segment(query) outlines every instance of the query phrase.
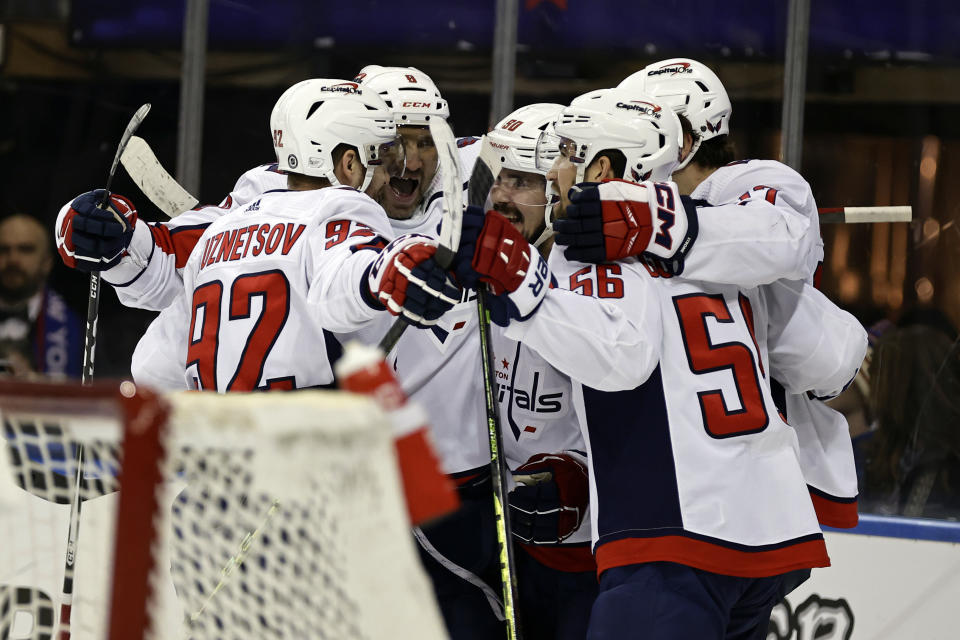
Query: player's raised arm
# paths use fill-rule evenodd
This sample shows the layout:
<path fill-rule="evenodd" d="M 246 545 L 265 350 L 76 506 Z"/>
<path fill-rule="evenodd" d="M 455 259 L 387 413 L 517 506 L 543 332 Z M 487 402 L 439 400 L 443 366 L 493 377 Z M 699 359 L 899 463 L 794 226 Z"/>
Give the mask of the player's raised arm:
<path fill-rule="evenodd" d="M 87 193 L 62 206 L 56 226 L 58 250 L 66 265 L 85 270 L 99 270 L 106 281 L 113 285 L 121 302 L 128 306 L 156 310 L 169 306 L 182 291 L 182 270 L 202 233 L 214 220 L 248 202 L 267 189 L 285 187 L 285 177 L 277 172 L 275 164 L 256 168 L 247 172 L 239 179 L 231 193 L 218 205 L 207 205 L 185 212 L 166 222 L 148 223 L 133 215 L 124 222 L 113 216 L 104 216 L 90 201 Z"/>
<path fill-rule="evenodd" d="M 796 172 L 775 161 L 752 161 L 719 168 L 712 176 L 693 192 L 692 198 L 704 204 L 698 208 L 699 234 L 696 244 L 687 257 L 682 277 L 693 280 L 704 280 L 747 287 L 761 285 L 780 279 L 802 280 L 810 277 L 823 255 L 818 223 L 816 203 L 808 183 Z"/>
<path fill-rule="evenodd" d="M 505 217 L 494 211 L 485 214 L 478 207 L 467 207 L 456 271 L 460 281 L 470 287 L 478 280 L 489 283 L 494 294 L 489 301 L 491 318 L 496 324 L 507 327 L 505 337 L 522 342 L 533 349 L 560 371 L 585 384 L 603 390 L 633 388 L 646 379 L 659 357 L 656 347 L 659 343 L 659 317 L 644 301 L 648 278 L 638 264 L 597 265 L 573 264 L 560 260 L 557 279 L 544 258 Z"/>

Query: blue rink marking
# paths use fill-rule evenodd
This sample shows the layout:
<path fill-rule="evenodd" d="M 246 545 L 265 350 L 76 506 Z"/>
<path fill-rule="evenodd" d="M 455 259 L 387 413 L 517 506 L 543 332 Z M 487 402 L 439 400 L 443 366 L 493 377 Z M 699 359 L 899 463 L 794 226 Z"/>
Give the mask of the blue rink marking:
<path fill-rule="evenodd" d="M 860 514 L 857 527 L 850 529 L 839 529 L 823 526 L 823 530 L 829 532 L 867 535 L 911 539 L 960 543 L 960 522 L 890 516 L 881 516 L 869 514 Z"/>

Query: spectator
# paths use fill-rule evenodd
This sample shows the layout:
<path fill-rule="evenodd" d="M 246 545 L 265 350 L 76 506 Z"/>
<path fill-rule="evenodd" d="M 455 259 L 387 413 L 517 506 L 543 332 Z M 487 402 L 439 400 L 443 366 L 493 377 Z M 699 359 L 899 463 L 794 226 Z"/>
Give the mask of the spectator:
<path fill-rule="evenodd" d="M 955 339 L 956 331 L 925 321 L 904 325 L 901 320 L 901 327 L 886 333 L 876 345 L 870 365 L 871 398 L 877 427 L 867 445 L 866 480 L 861 494 L 864 510 L 878 513 L 956 519 L 960 516 L 960 357 L 960 342 Z"/>
<path fill-rule="evenodd" d="M 58 378 L 80 376 L 82 362 L 83 323 L 74 311 L 69 308 L 62 297 L 46 285 L 53 264 L 50 238 L 45 225 L 28 215 L 14 214 L 0 220 L 0 358 L 5 372 L 24 377 L 36 373 Z"/>

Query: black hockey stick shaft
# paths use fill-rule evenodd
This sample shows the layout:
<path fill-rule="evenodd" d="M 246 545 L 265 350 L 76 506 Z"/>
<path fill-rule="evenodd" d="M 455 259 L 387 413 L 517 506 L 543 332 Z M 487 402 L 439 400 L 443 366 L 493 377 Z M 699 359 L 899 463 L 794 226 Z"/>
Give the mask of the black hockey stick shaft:
<path fill-rule="evenodd" d="M 76 470 L 74 495 L 71 505 L 64 575 L 60 611 L 59 640 L 69 640 L 71 636 L 70 625 L 74 587 L 74 575 L 82 501 L 81 488 L 84 453 L 83 443 L 77 442 L 76 447 Z M 84 355 L 81 381 L 85 386 L 92 382 L 99 310 L 101 279 L 99 272 L 92 272 L 90 278 L 84 347 Z M 105 210 L 109 199 L 112 182 L 122 154 L 130 138 L 149 112 L 151 105 L 148 103 L 141 106 L 135 113 L 129 122 L 122 136 L 113 160 L 106 183 L 104 196 L 99 207 Z"/>
<path fill-rule="evenodd" d="M 84 354 L 81 382 L 86 385 L 91 383 L 94 369 L 94 363 L 101 284 L 100 272 L 91 273 L 85 331 Z M 130 138 L 146 116 L 152 106 L 148 103 L 141 106 L 135 113 L 128 124 L 122 136 L 114 157 L 106 183 L 104 196 L 99 207 L 106 210 L 110 194 L 111 185 L 123 152 Z"/>
<path fill-rule="evenodd" d="M 521 640 L 520 619 L 517 604 L 519 600 L 518 591 L 516 563 L 512 541 L 512 530 L 509 519 L 506 477 L 509 471 L 504 457 L 498 404 L 495 393 L 496 385 L 494 379 L 492 343 L 490 333 L 490 323 L 486 301 L 487 291 L 485 285 L 477 289 L 477 306 L 481 347 L 481 354 L 490 456 L 490 467 L 493 495 L 495 521 L 497 532 L 504 610 L 508 640 Z"/>
<path fill-rule="evenodd" d="M 490 323 L 486 300 L 488 293 L 485 285 L 477 289 L 477 306 L 481 347 L 481 355 L 490 456 L 490 464 L 499 554 L 504 609 L 508 640 L 520 640 L 522 636 L 517 604 L 519 600 L 516 563 L 514 554 L 509 516 L 506 478 L 509 472 L 503 452 L 498 402 L 496 398 Z M 480 153 L 472 171 L 468 186 L 468 203 L 473 206 L 483 206 L 501 166 L 499 156 L 484 137 Z"/>

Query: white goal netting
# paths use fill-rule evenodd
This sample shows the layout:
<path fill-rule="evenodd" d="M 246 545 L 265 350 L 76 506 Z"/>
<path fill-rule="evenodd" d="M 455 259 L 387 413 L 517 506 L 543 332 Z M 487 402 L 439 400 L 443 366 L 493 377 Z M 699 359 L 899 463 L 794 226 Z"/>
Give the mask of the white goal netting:
<path fill-rule="evenodd" d="M 443 626 L 428 581 L 419 565 L 407 521 L 390 429 L 382 413 L 367 399 L 331 391 L 218 395 L 197 393 L 169 396 L 160 401 L 125 400 L 118 394 L 33 385 L 33 391 L 0 388 L 0 404 L 5 440 L 0 460 L 0 627 L 0 638 L 51 639 L 60 614 L 71 500 L 75 490 L 77 443 L 82 443 L 81 508 L 70 630 L 72 638 L 309 639 L 444 638 Z"/>

